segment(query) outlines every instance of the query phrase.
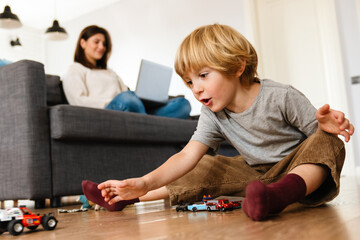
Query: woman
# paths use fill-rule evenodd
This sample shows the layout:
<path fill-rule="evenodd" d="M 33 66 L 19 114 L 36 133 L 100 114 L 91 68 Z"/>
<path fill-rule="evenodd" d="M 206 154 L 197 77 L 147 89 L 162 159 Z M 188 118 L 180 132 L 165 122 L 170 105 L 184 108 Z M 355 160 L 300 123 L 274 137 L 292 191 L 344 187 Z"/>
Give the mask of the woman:
<path fill-rule="evenodd" d="M 144 105 L 134 92 L 130 91 L 117 74 L 113 71 L 107 68 L 107 62 L 110 56 L 112 47 L 111 39 L 109 33 L 103 28 L 93 25 L 91 25 L 82 30 L 77 43 L 74 58 L 74 62 L 70 67 L 63 79 L 63 88 L 68 101 L 71 105 L 124 111 L 141 113 L 145 114 L 147 113 L 160 116 L 185 119 L 188 118 L 191 110 L 190 104 L 185 98 L 180 97 L 169 99 L 165 105 L 147 110 Z"/>

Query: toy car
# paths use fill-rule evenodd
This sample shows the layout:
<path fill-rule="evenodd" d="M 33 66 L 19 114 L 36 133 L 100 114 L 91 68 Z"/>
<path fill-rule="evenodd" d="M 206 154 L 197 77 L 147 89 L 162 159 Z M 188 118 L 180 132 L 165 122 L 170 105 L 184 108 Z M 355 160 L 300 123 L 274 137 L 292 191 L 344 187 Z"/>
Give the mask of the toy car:
<path fill-rule="evenodd" d="M 206 209 L 209 211 L 214 211 L 219 210 L 223 211 L 228 210 L 232 210 L 233 208 L 233 204 L 227 199 L 219 199 L 217 200 L 208 200 L 206 204 Z"/>
<path fill-rule="evenodd" d="M 16 207 L 5 210 L 1 209 L 0 212 L 0 234 L 1 234 L 7 231 L 13 235 L 18 235 L 22 233 L 25 227 L 31 230 L 34 230 L 41 224 L 45 230 L 52 230 L 56 228 L 58 222 L 52 213 L 48 215 L 44 215 L 42 216 L 33 214 L 29 209 L 24 206 L 19 206 L 21 207 Z"/>
<path fill-rule="evenodd" d="M 194 203 L 188 203 L 186 204 L 182 203 L 176 207 L 176 211 L 192 211 L 194 212 L 202 210 L 212 211 L 216 211 L 218 210 L 222 211 L 231 210 L 239 208 L 241 208 L 242 202 L 242 200 L 232 201 L 227 200 L 229 199 L 217 199 L 213 200 L 210 195 L 206 196 L 207 195 L 203 195 L 202 203 L 198 203 L 192 204 Z"/>
<path fill-rule="evenodd" d="M 233 205 L 233 208 L 236 209 L 243 207 L 242 206 L 242 200 L 238 200 L 240 201 L 231 201 Z"/>
<path fill-rule="evenodd" d="M 187 208 L 190 212 L 191 211 L 195 212 L 201 210 L 206 210 L 207 208 L 206 209 L 206 204 L 204 203 L 195 203 L 197 204 L 188 205 Z"/>
<path fill-rule="evenodd" d="M 176 210 L 177 212 L 182 211 L 188 211 L 188 205 L 190 204 L 181 204 L 177 206 L 176 205 Z"/>

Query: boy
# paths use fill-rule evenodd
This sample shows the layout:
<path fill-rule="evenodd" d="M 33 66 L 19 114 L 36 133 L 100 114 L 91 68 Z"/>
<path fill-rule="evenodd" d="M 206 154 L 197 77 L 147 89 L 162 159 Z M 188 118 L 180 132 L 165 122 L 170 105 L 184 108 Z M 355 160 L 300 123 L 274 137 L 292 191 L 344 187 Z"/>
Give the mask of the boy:
<path fill-rule="evenodd" d="M 121 181 L 110 180 L 98 185 L 89 181 L 83 181 L 84 192 L 88 199 L 111 210 L 120 210 L 127 205 L 135 202 L 169 198 L 172 204 L 200 200 L 205 193 L 213 196 L 228 195 L 245 195 L 243 210 L 252 220 L 265 220 L 269 214 L 280 213 L 287 205 L 299 201 L 311 205 L 319 205 L 334 198 L 339 193 L 339 178 L 345 156 L 344 143 L 335 134 L 343 135 L 347 143 L 354 131 L 353 125 L 345 118 L 343 113 L 331 109 L 326 104 L 317 111 L 303 94 L 290 86 L 256 78 L 257 56 L 255 49 L 251 45 L 240 33 L 228 26 L 214 24 L 196 29 L 182 43 L 178 51 L 175 63 L 175 70 L 183 79 L 194 95 L 203 105 L 197 129 L 189 142 L 181 151 L 170 158 L 160 167 L 145 176 Z M 215 150 L 224 139 L 231 143 L 239 152 L 240 156 L 234 157 L 212 156 L 205 155 L 209 147 Z"/>

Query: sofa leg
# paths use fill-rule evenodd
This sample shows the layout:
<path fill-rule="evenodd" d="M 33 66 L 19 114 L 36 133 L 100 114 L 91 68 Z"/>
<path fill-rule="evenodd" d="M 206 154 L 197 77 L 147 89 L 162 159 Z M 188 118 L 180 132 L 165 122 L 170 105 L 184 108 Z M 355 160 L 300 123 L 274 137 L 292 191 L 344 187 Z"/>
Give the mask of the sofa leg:
<path fill-rule="evenodd" d="M 40 200 L 35 200 L 35 209 L 41 209 L 46 207 L 45 200 L 46 199 L 38 199 Z"/>
<path fill-rule="evenodd" d="M 57 196 L 59 197 L 55 197 L 51 198 L 50 203 L 51 207 L 54 208 L 60 207 L 62 206 L 61 197 L 62 196 Z"/>

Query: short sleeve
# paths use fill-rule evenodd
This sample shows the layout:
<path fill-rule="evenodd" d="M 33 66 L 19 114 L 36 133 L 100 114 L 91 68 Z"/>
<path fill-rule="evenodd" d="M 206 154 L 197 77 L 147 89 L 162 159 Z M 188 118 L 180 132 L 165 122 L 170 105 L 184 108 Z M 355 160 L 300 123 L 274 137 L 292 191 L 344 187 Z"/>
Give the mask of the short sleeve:
<path fill-rule="evenodd" d="M 316 130 L 318 125 L 316 118 L 316 109 L 306 97 L 305 95 L 293 87 L 289 86 L 286 96 L 285 101 L 285 113 L 287 121 L 293 126 L 300 130 L 302 132 L 308 137 L 313 134 Z"/>

